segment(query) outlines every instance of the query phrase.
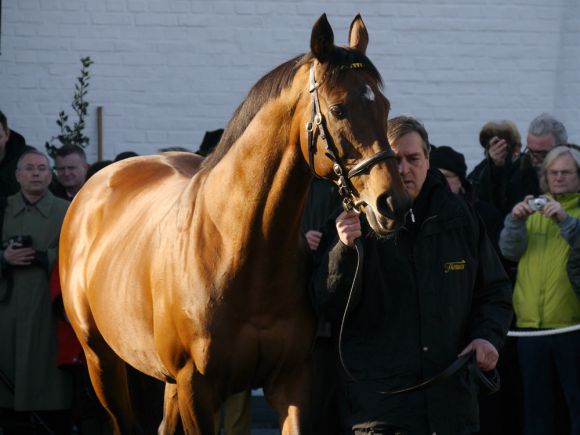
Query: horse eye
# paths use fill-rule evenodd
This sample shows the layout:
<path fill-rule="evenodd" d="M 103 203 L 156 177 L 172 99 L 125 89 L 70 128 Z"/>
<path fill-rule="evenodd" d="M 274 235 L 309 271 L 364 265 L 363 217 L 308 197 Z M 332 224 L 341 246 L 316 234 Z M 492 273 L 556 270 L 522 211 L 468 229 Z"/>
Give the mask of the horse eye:
<path fill-rule="evenodd" d="M 334 105 L 330 107 L 330 112 L 333 116 L 334 118 L 338 119 L 342 119 L 346 116 L 345 112 L 346 112 L 345 108 L 341 105 Z"/>

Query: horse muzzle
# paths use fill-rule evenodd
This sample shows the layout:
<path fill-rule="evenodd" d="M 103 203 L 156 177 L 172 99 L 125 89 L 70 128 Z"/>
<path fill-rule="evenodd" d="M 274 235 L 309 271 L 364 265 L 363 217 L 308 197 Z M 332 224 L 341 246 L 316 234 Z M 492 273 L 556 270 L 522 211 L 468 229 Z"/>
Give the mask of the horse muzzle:
<path fill-rule="evenodd" d="M 374 232 L 381 236 L 386 236 L 394 232 L 404 224 L 405 217 L 412 204 L 411 198 L 406 194 L 400 198 L 394 196 L 387 192 L 379 195 L 374 205 L 365 207 L 365 212 L 369 223 Z"/>

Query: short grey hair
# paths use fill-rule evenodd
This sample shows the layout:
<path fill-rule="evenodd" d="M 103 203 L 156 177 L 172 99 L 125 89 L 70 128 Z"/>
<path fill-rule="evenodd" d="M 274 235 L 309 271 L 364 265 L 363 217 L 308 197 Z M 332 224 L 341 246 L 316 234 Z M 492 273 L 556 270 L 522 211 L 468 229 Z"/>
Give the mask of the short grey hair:
<path fill-rule="evenodd" d="M 580 171 L 580 151 L 574 148 L 567 146 L 557 146 L 550 151 L 546 156 L 542 164 L 540 176 L 540 187 L 542 192 L 549 192 L 549 189 L 547 179 L 547 173 L 549 169 L 556 159 L 563 155 L 569 154 L 576 162 L 576 167 L 577 171 Z"/>
<path fill-rule="evenodd" d="M 555 142 L 555 146 L 560 146 L 568 144 L 568 136 L 567 131 L 563 123 L 558 120 L 550 114 L 546 113 L 542 113 L 531 121 L 528 131 L 528 133 L 537 136 L 544 136 L 550 134 L 554 137 Z"/>
<path fill-rule="evenodd" d="M 33 154 L 42 156 L 46 160 L 48 168 L 49 166 L 50 168 L 50 161 L 47 155 L 44 153 L 35 149 L 32 149 L 25 151 L 19 158 L 17 162 L 16 169 L 20 169 L 23 159 L 27 156 Z"/>

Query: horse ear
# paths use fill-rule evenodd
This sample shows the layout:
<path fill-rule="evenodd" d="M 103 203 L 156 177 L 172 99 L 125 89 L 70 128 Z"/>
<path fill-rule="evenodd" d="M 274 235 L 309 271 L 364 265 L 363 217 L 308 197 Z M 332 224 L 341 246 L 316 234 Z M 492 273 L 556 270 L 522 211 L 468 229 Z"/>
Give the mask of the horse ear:
<path fill-rule="evenodd" d="M 350 26 L 349 35 L 349 47 L 355 49 L 365 54 L 368 45 L 369 39 L 367 30 L 365 25 L 360 14 L 358 14 L 353 20 Z"/>
<path fill-rule="evenodd" d="M 334 37 L 332 29 L 327 19 L 326 14 L 322 14 L 313 27 L 311 37 L 311 51 L 317 60 L 322 63 L 328 59 L 334 46 Z"/>

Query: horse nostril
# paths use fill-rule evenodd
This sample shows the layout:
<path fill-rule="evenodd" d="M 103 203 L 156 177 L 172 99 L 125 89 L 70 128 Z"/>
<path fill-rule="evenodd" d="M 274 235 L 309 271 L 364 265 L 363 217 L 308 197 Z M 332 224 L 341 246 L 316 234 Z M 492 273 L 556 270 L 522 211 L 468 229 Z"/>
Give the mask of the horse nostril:
<path fill-rule="evenodd" d="M 395 219 L 395 208 L 393 203 L 393 199 L 391 195 L 387 193 L 382 193 L 377 199 L 377 209 L 380 214 L 390 219 Z"/>
<path fill-rule="evenodd" d="M 378 197 L 377 202 L 377 209 L 380 214 L 390 219 L 402 219 L 402 218 L 411 206 L 410 198 L 406 197 L 398 200 L 388 193 L 383 193 Z"/>

